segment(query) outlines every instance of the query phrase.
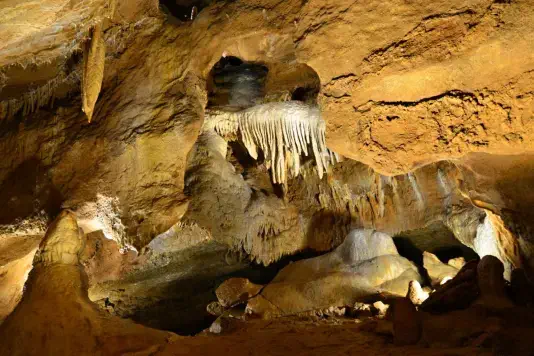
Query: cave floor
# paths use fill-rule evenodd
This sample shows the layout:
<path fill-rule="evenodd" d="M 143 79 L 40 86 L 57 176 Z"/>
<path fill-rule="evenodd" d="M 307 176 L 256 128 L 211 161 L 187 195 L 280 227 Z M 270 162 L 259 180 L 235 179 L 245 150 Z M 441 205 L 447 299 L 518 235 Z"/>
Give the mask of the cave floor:
<path fill-rule="evenodd" d="M 154 355 L 287 355 L 295 356 L 300 355 L 418 355 L 488 355 L 492 352 L 488 349 L 470 348 L 450 348 L 444 349 L 428 348 L 419 345 L 411 346 L 395 346 L 391 337 L 368 331 L 376 327 L 376 321 L 371 320 L 362 322 L 351 320 L 330 319 L 310 320 L 290 318 L 282 318 L 274 320 L 255 320 L 244 322 L 236 320 L 231 323 L 223 333 L 218 335 L 206 332 L 190 337 L 175 337 L 164 347 L 159 349 Z"/>

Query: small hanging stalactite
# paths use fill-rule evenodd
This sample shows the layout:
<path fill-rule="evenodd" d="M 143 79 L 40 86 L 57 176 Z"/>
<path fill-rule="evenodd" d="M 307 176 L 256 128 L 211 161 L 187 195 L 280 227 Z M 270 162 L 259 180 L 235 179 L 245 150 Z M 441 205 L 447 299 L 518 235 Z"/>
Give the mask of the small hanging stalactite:
<path fill-rule="evenodd" d="M 87 116 L 89 123 L 91 121 L 95 105 L 99 95 L 102 85 L 104 72 L 105 54 L 105 44 L 102 27 L 102 23 L 97 23 L 91 31 L 91 39 L 84 44 L 84 52 L 83 71 L 81 83 L 82 103 L 82 109 Z"/>

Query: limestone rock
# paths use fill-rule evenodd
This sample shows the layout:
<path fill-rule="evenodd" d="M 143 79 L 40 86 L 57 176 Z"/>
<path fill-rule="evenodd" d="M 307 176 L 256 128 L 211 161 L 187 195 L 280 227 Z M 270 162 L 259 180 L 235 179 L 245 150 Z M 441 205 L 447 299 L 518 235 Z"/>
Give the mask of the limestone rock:
<path fill-rule="evenodd" d="M 490 307 L 506 308 L 512 306 L 511 302 L 508 298 L 506 292 L 506 282 L 504 278 L 504 267 L 502 262 L 497 258 L 488 254 L 482 258 L 479 263 L 477 269 L 477 279 L 480 292 L 480 296 L 477 303 Z"/>
<path fill-rule="evenodd" d="M 440 348 L 467 346 L 469 342 L 481 342 L 486 343 L 487 341 L 478 339 L 482 334 L 486 338 L 491 338 L 491 335 L 502 327 L 500 321 L 494 318 L 492 320 L 483 309 L 470 307 L 470 308 L 459 310 L 454 310 L 447 313 L 437 315 L 423 312 L 419 315 L 422 325 L 422 335 L 421 342 L 432 347 Z"/>
<path fill-rule="evenodd" d="M 527 306 L 534 306 L 534 285 L 530 282 L 523 269 L 516 269 L 512 271 L 511 278 L 511 285 L 510 292 L 512 300 L 518 305 Z"/>
<path fill-rule="evenodd" d="M 209 332 L 215 334 L 220 334 L 224 332 L 227 327 L 228 327 L 229 323 L 228 319 L 223 317 L 219 317 L 210 325 L 209 330 Z"/>
<path fill-rule="evenodd" d="M 478 297 L 480 293 L 479 287 L 477 281 L 477 269 L 478 261 L 471 261 L 464 266 L 453 279 L 438 287 L 420 306 L 420 310 L 433 313 L 441 313 L 459 309 L 464 309 L 471 305 Z"/>
<path fill-rule="evenodd" d="M 85 44 L 83 70 L 81 83 L 82 99 L 82 109 L 86 115 L 89 122 L 91 122 L 92 117 L 96 102 L 100 93 L 102 82 L 104 76 L 105 54 L 105 42 L 101 23 L 97 23 L 91 30 L 91 39 Z"/>
<path fill-rule="evenodd" d="M 459 270 L 464 266 L 466 262 L 464 257 L 456 257 L 458 258 L 454 258 L 447 261 L 447 264 Z"/>
<path fill-rule="evenodd" d="M 50 227 L 40 246 L 21 301 L 14 311 L 0 326 L 0 337 L 2 341 L 0 355 L 67 355 L 117 354 L 153 350 L 165 343 L 170 334 L 138 325 L 130 321 L 114 317 L 98 309 L 88 300 L 86 277 L 78 262 L 78 255 L 82 247 L 81 238 L 75 216 L 71 212 L 63 211 Z"/>
<path fill-rule="evenodd" d="M 423 254 L 423 263 L 424 267 L 427 271 L 433 286 L 441 285 L 444 279 L 452 279 L 458 273 L 459 269 L 447 264 L 442 263 L 435 255 L 429 252 L 425 251 Z"/>
<path fill-rule="evenodd" d="M 206 309 L 208 313 L 217 317 L 223 314 L 225 310 L 223 306 L 218 302 L 211 302 L 211 303 L 207 305 Z"/>
<path fill-rule="evenodd" d="M 360 302 L 356 302 L 352 307 L 348 309 L 348 314 L 352 317 L 361 318 L 370 317 L 374 314 L 373 313 L 371 309 L 372 306 L 368 304 Z"/>
<path fill-rule="evenodd" d="M 398 255 L 392 240 L 388 235 L 371 230 L 357 230 L 350 233 L 342 244 L 332 252 L 318 257 L 300 261 L 290 264 L 280 271 L 273 281 L 266 286 L 261 292 L 262 302 L 251 300 L 247 307 L 251 312 L 261 315 L 265 313 L 287 315 L 318 309 L 323 309 L 333 306 L 351 306 L 356 302 L 376 298 L 380 292 L 386 292 L 395 295 L 405 296 L 411 279 L 422 281 L 414 264 Z"/>
<path fill-rule="evenodd" d="M 32 267 L 32 263 L 39 244 L 43 237 L 38 235 L 36 236 L 6 236 L 0 238 L 0 324 L 15 308 L 21 299 L 25 281 Z"/>
<path fill-rule="evenodd" d="M 394 343 L 399 346 L 416 344 L 419 340 L 421 336 L 421 325 L 417 311 L 415 307 L 408 298 L 396 298 L 392 304 L 392 315 L 393 327 Z"/>
<path fill-rule="evenodd" d="M 83 239 L 83 233 L 79 230 L 75 216 L 72 212 L 66 211 L 62 211 L 49 228 L 45 236 L 40 245 L 35 257 L 35 263 L 41 263 L 45 265 L 61 264 L 68 265 L 79 265 L 79 255 L 82 250 L 84 244 Z"/>
<path fill-rule="evenodd" d="M 245 302 L 259 293 L 263 287 L 262 285 L 258 285 L 251 282 L 245 278 L 232 278 L 225 281 L 217 288 L 215 292 L 219 302 L 223 307 L 228 308 L 236 305 L 237 304 Z"/>
<path fill-rule="evenodd" d="M 423 290 L 419 282 L 414 280 L 415 281 L 410 281 L 409 286 L 407 298 L 415 305 L 419 305 L 423 303 L 429 297 L 429 293 Z"/>
<path fill-rule="evenodd" d="M 377 315 L 382 317 L 386 316 L 386 314 L 389 308 L 389 304 L 385 304 L 381 301 L 377 301 L 372 304 L 373 308 L 375 308 L 377 311 Z"/>

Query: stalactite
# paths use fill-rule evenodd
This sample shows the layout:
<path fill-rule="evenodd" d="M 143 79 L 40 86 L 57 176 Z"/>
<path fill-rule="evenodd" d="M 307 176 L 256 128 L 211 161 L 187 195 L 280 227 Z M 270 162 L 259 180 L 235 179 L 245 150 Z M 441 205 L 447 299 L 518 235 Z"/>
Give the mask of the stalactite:
<path fill-rule="evenodd" d="M 0 102 L 0 119 L 8 119 L 12 117 L 22 110 L 24 116 L 28 115 L 41 108 L 53 102 L 55 98 L 55 93 L 58 87 L 63 85 L 68 86 L 73 86 L 79 79 L 80 73 L 76 70 L 67 75 L 60 74 L 40 87 L 25 93 L 21 97 L 7 100 Z"/>
<path fill-rule="evenodd" d="M 82 109 L 86 114 L 89 122 L 91 121 L 95 105 L 102 86 L 104 72 L 105 54 L 105 44 L 102 27 L 102 23 L 97 23 L 91 31 L 92 35 L 90 40 L 85 44 L 84 51 L 84 64 L 81 84 L 82 98 Z"/>
<path fill-rule="evenodd" d="M 325 124 L 321 118 L 319 109 L 296 101 L 269 103 L 256 106 L 246 110 L 235 113 L 225 113 L 214 117 L 215 121 L 214 128 L 222 136 L 228 138 L 232 135 L 240 138 L 253 159 L 258 159 L 258 148 L 262 151 L 267 167 L 271 169 L 273 182 L 283 184 L 287 182 L 288 176 L 295 177 L 300 174 L 301 166 L 300 160 L 302 155 L 307 156 L 312 152 L 317 166 L 317 173 L 321 179 L 329 166 L 340 160 L 339 156 L 326 147 L 325 132 Z"/>

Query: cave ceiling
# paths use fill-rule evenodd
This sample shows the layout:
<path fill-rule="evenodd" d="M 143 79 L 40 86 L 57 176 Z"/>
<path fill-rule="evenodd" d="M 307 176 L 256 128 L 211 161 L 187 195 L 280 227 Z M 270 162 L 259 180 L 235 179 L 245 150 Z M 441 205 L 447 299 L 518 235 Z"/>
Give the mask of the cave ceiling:
<path fill-rule="evenodd" d="M 499 257 L 507 278 L 519 266 L 534 276 L 534 227 L 532 218 L 534 167 L 534 10 L 529 0 L 500 1 L 488 0 L 387 1 L 259 0 L 215 1 L 201 0 L 5 0 L 0 2 L 0 179 L 0 258 L 14 287 L 4 288 L 0 312 L 6 314 L 20 296 L 33 254 L 49 223 L 64 209 L 72 210 L 89 242 L 80 260 L 89 275 L 89 298 L 104 308 L 114 305 L 114 313 L 161 329 L 178 330 L 185 325 L 161 319 L 172 303 L 189 303 L 198 315 L 179 307 L 172 319 L 204 326 L 205 308 L 222 277 L 242 273 L 253 276 L 257 268 L 286 263 L 303 253 L 312 256 L 338 250 L 349 232 L 356 228 L 374 229 L 389 234 L 406 249 L 431 252 L 458 251 Z"/>

